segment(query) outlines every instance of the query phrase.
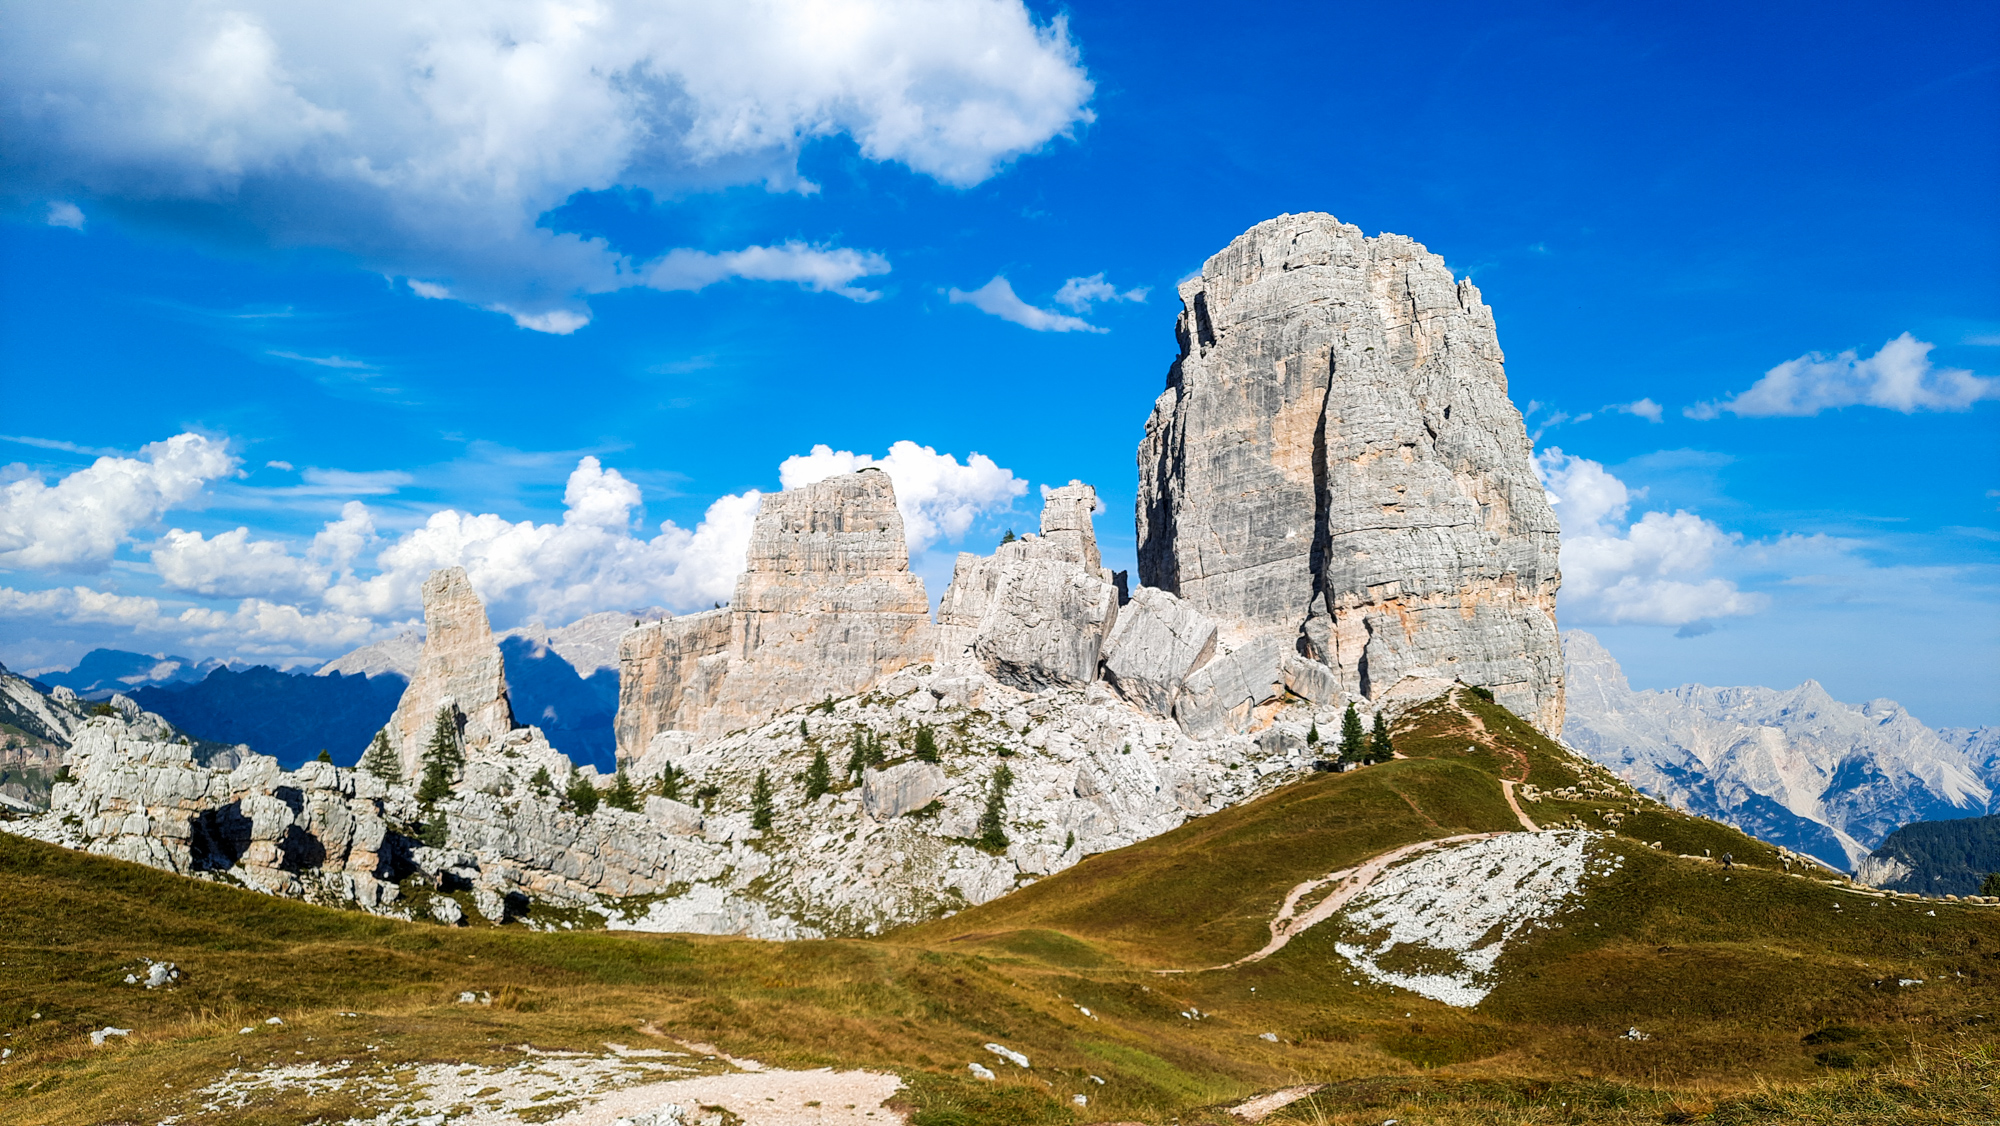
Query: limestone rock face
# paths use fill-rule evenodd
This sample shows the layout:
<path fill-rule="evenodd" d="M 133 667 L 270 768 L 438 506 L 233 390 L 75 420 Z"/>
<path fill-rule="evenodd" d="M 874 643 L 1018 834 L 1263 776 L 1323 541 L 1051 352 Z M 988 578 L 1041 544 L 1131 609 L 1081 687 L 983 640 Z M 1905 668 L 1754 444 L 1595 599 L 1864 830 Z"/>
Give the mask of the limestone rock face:
<path fill-rule="evenodd" d="M 1492 314 L 1470 281 L 1455 281 L 1442 259 L 1401 235 L 1371 238 L 1325 214 L 1303 214 L 1259 223 L 1206 263 L 1200 276 L 1181 284 L 1180 349 L 1139 448 L 1138 546 L 1141 582 L 1180 595 L 1236 637 L 1269 636 L 1336 671 L 1341 690 L 1371 697 L 1409 674 L 1455 678 L 1490 688 L 1501 702 L 1552 735 L 1563 727 L 1563 671 L 1555 624 L 1558 524 L 1534 471 L 1523 418 L 1510 401 Z"/>
<path fill-rule="evenodd" d="M 652 735 L 661 730 L 696 730 L 704 710 L 712 703 L 727 666 L 732 629 L 732 610 L 718 609 L 647 623 L 627 631 L 618 646 L 619 694 L 616 728 L 619 759 L 628 760 L 643 754 Z"/>
<path fill-rule="evenodd" d="M 1141 586 L 1123 606 L 1102 650 L 1104 676 L 1125 698 L 1157 715 L 1170 715 L 1183 679 L 1213 656 L 1217 633 L 1217 624 L 1186 601 L 1159 589 Z"/>
<path fill-rule="evenodd" d="M 468 758 L 514 729 L 502 659 L 483 606 L 461 566 L 435 570 L 422 587 L 427 631 L 417 669 L 388 726 L 388 738 L 400 757 L 404 778 L 418 777 L 439 710 L 448 703 L 456 708 L 463 742 Z"/>
<path fill-rule="evenodd" d="M 939 650 L 946 663 L 975 665 L 1002 683 L 1026 690 L 1087 685 L 1096 679 L 1103 643 L 1119 612 L 1119 590 L 1102 566 L 1090 519 L 1097 503 L 1094 489 L 1077 481 L 1049 493 L 1042 516 L 1042 533 L 999 545 L 993 557 L 959 554 L 952 582 L 939 606 Z"/>
<path fill-rule="evenodd" d="M 921 578 L 910 572 L 901 518 L 888 474 L 866 469 L 765 497 L 752 530 L 745 566 L 730 607 L 646 624 L 627 632 L 619 648 L 620 696 L 617 730 L 620 759 L 640 758 L 660 732 L 689 731 L 711 737 L 746 726 L 791 707 L 861 692 L 882 677 L 935 656 L 929 602 Z"/>
<path fill-rule="evenodd" d="M 878 470 L 865 469 L 764 498 L 731 606 L 730 667 L 700 725 L 705 733 L 719 733 L 744 726 L 792 706 L 859 692 L 881 677 L 933 656 L 929 602 L 921 578 L 910 572 L 902 522 L 890 476 Z"/>

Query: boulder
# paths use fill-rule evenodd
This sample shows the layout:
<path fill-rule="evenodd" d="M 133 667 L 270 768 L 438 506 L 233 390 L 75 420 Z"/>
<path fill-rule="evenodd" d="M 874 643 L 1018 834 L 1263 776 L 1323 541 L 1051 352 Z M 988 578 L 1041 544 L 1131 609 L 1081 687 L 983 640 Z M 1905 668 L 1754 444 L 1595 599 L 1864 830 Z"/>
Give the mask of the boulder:
<path fill-rule="evenodd" d="M 887 821 L 930 805 L 946 787 L 946 777 L 942 768 L 935 764 L 919 761 L 911 761 L 867 772 L 863 780 L 862 797 L 863 806 L 867 813 L 878 821 Z"/>
<path fill-rule="evenodd" d="M 1187 677 L 1175 705 L 1175 717 L 1192 738 L 1207 739 L 1249 730 L 1254 724 L 1254 708 L 1281 695 L 1284 689 L 1284 666 L 1289 650 L 1279 638 L 1265 635 L 1251 638 L 1219 653 Z"/>
<path fill-rule="evenodd" d="M 1156 588 L 1141 587 L 1120 610 L 1103 648 L 1104 677 L 1124 698 L 1158 715 L 1169 715 L 1186 677 L 1214 655 L 1217 624 L 1186 601 Z"/>
<path fill-rule="evenodd" d="M 1223 625 L 1226 636 L 1272 636 L 1336 671 L 1339 691 L 1369 698 L 1416 670 L 1489 687 L 1500 701 L 1553 736 L 1563 721 L 1563 671 L 1555 627 L 1558 524 L 1534 470 L 1523 418 L 1510 401 L 1492 313 L 1470 281 L 1455 280 L 1443 260 L 1402 235 L 1370 237 L 1326 214 L 1303 214 L 1258 223 L 1180 285 L 1179 355 L 1149 420 L 1139 453 L 1138 550 L 1141 583 L 1177 594 Z"/>

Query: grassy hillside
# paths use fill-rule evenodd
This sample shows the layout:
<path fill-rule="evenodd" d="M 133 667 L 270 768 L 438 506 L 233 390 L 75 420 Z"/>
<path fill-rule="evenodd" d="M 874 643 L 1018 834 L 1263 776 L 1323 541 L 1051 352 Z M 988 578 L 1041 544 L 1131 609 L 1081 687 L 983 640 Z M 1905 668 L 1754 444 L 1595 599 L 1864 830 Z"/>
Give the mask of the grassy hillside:
<path fill-rule="evenodd" d="M 1005 899 L 880 940 L 795 943 L 399 923 L 292 903 L 0 836 L 0 1046 L 0 1117 L 10 1123 L 148 1122 L 189 1110 L 188 1093 L 228 1069 L 362 1058 L 389 1073 L 416 1061 L 507 1062 L 525 1045 L 593 1052 L 661 1032 L 781 1066 L 863 1066 L 900 1072 L 918 1126 L 1028 1122 L 1235 1122 L 1222 1108 L 1262 1091 L 1304 1082 L 1329 1084 L 1272 1122 L 2000 1122 L 1990 1020 L 2000 1009 L 2000 913 L 1990 908 L 1870 896 L 1785 871 L 1777 853 L 1728 828 L 1648 804 L 1492 705 L 1468 695 L 1409 716 L 1397 732 L 1403 759 L 1347 774 L 1322 775 L 1044 880 Z M 1338 952 L 1339 919 L 1308 930 L 1265 961 L 1207 971 L 1259 948 L 1287 888 L 1398 846 L 1451 834 L 1519 829 L 1500 778 L 1547 794 L 1521 806 L 1533 819 L 1609 828 L 1622 865 L 1556 926 L 1514 943 L 1499 965 L 1501 985 L 1476 1008 L 1456 1009 L 1356 976 Z M 355 1092 L 293 1086 L 187 1122 L 338 1122 L 376 1106 Z M 967 1073 L 991 1040 L 1028 1054 L 1034 1066 L 982 1084 Z M 180 986 L 151 993 L 122 981 L 145 958 L 175 960 L 188 974 Z M 130 1027 L 134 1035 L 93 1049 L 89 1030 Z M 461 991 L 493 993 L 491 1006 L 456 1002 Z M 1703 850 L 1738 861 L 1726 871 Z"/>

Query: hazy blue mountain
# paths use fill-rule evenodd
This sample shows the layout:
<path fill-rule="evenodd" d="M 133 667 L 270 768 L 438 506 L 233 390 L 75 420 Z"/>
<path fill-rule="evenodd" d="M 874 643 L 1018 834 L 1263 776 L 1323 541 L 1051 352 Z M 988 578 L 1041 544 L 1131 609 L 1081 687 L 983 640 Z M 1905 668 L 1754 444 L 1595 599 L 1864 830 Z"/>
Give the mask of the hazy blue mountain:
<path fill-rule="evenodd" d="M 129 693 L 140 687 L 199 682 L 213 670 L 229 663 L 211 659 L 198 662 L 182 656 L 147 654 L 102 648 L 89 651 L 73 669 L 38 673 L 35 679 L 49 686 L 64 686 L 87 698 L 103 698 L 114 692 Z"/>
<path fill-rule="evenodd" d="M 407 682 L 398 676 L 332 675 L 321 677 L 257 666 L 241 670 L 217 667 L 198 683 L 143 687 L 129 693 L 145 710 L 154 712 L 197 739 L 250 746 L 254 751 L 274 756 L 288 769 L 316 756 L 324 747 L 340 765 L 353 765 L 370 740 L 392 714 Z"/>

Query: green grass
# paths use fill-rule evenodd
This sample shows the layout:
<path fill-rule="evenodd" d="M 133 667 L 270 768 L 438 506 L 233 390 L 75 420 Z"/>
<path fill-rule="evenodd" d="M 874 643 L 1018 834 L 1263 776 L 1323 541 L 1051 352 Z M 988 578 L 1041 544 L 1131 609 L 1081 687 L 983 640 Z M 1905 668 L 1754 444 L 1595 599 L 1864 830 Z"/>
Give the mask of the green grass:
<path fill-rule="evenodd" d="M 186 1109 L 177 1099 L 229 1068 L 306 1060 L 511 1062 L 518 1044 L 589 1051 L 657 1028 L 779 1066 L 880 1067 L 905 1076 L 902 1104 L 919 1126 L 1112 1121 L 1222 1123 L 1227 1104 L 1299 1081 L 1330 1085 L 1286 1113 L 1293 1122 L 1996 1122 L 1990 1019 L 2000 1011 L 2000 912 L 1965 905 L 1879 901 L 1781 871 L 1776 853 L 1732 830 L 1646 802 L 1491 705 L 1467 696 L 1411 715 L 1396 733 L 1405 759 L 1342 775 L 1321 775 L 1050 877 L 996 902 L 878 940 L 778 943 L 693 937 L 411 924 L 307 906 L 0 835 L 0 1039 L 15 1055 L 0 1070 L 0 1118 L 10 1123 L 86 1123 L 160 1118 Z M 1268 919 L 1290 886 L 1400 845 L 1451 833 L 1515 829 L 1496 777 L 1552 789 L 1588 783 L 1604 792 L 1588 800 L 1525 804 L 1536 818 L 1622 813 L 1621 867 L 1561 922 L 1515 943 L 1501 963 L 1502 983 L 1477 1009 L 1459 1010 L 1356 980 L 1334 950 L 1338 921 L 1307 931 L 1271 958 L 1230 971 L 1198 971 L 1261 947 Z M 366 1109 L 337 1097 L 290 1093 L 247 1108 L 230 1122 L 338 1121 Z M 993 1040 L 1031 1056 L 1031 1074 L 988 1085 L 968 1077 Z M 121 981 L 146 957 L 176 961 L 188 974 L 179 988 L 150 993 Z M 132 1040 L 93 1050 L 86 1033 L 106 1025 L 135 1029 Z M 452 1003 L 465 990 L 493 992 L 492 1007 Z M 1700 858 L 1703 848 L 1744 862 L 1730 872 Z"/>

